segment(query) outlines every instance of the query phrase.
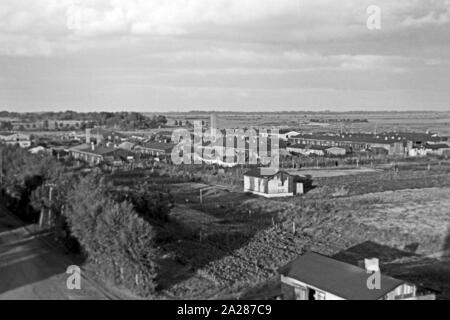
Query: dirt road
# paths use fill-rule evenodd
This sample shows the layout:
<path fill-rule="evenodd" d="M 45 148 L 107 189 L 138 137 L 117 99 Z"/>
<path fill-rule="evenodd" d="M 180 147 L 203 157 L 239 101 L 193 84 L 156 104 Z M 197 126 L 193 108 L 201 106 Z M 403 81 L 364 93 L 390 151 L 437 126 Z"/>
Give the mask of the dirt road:
<path fill-rule="evenodd" d="M 7 213 L 5 208 L 0 203 L 0 300 L 9 299 L 28 299 L 32 300 L 49 299 L 106 299 L 111 298 L 108 293 L 93 282 L 82 276 L 81 289 L 68 290 L 66 283 L 70 274 L 66 273 L 67 267 L 73 263 L 65 254 L 48 246 L 43 240 L 43 236 L 34 236 L 25 228 L 21 222 Z"/>

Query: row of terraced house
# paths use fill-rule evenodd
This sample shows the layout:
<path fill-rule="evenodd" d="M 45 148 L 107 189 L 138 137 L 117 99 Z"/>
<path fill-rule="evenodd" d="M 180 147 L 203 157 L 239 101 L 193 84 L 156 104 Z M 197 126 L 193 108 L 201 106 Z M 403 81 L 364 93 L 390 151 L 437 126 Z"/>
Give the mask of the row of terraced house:
<path fill-rule="evenodd" d="M 448 138 L 426 133 L 389 133 L 372 134 L 356 133 L 334 134 L 300 134 L 289 138 L 291 149 L 297 145 L 299 150 L 301 148 L 315 150 L 310 152 L 322 155 L 321 150 L 325 150 L 329 148 L 339 148 L 354 152 L 369 150 L 383 150 L 389 155 L 399 156 L 410 155 L 410 156 L 433 153 L 443 155 L 450 154 L 450 145 Z"/>

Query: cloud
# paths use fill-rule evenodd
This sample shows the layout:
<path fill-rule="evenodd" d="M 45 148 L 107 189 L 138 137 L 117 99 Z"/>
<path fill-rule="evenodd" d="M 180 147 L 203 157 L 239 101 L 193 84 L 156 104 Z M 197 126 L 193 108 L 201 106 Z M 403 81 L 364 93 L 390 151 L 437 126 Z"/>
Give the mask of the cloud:
<path fill-rule="evenodd" d="M 68 6 L 67 13 L 69 29 L 84 35 L 95 35 L 114 32 L 125 32 L 138 35 L 176 35 L 189 33 L 198 26 L 207 24 L 218 25 L 237 25 L 285 14 L 296 7 L 296 0 L 281 0 L 277 1 L 263 0 L 216 0 L 212 1 L 206 0 L 174 0 L 170 1 L 156 0 L 151 1 L 143 0 L 127 0 L 89 1 L 78 1 Z"/>
<path fill-rule="evenodd" d="M 450 9 L 448 9 L 442 12 L 430 12 L 427 14 L 423 16 L 419 17 L 408 17 L 403 21 L 403 25 L 407 27 L 417 27 L 435 25 L 449 25 L 450 23 Z"/>
<path fill-rule="evenodd" d="M 435 99 L 446 103 L 450 55 L 448 23 L 450 0 L 338 0 L 66 0 L 0 0 L 0 66 L 3 78 L 10 78 L 0 97 L 10 96 L 14 104 L 18 101 L 43 105 L 45 101 L 64 104 L 66 100 L 78 101 L 80 105 L 108 103 L 126 105 L 128 100 L 145 105 L 154 99 L 168 105 L 185 103 L 185 91 L 193 106 L 206 95 L 205 106 L 227 100 L 229 92 L 234 94 L 232 104 L 238 106 L 241 98 L 270 105 L 282 101 L 293 105 L 303 99 L 309 99 L 311 104 L 332 104 L 340 99 L 343 105 L 364 90 L 372 91 L 373 104 L 383 102 L 374 93 L 392 89 L 391 94 L 385 94 L 385 102 L 391 98 L 414 103 L 427 102 L 419 96 L 431 97 L 425 90 L 441 91 Z M 381 8 L 381 30 L 373 31 L 366 28 L 367 7 L 373 3 Z M 401 92 L 417 92 L 414 101 Z M 157 86 L 176 88 L 175 92 L 166 92 Z M 192 95 L 193 87 L 199 88 L 200 96 Z M 364 105 L 365 96 L 361 95 L 358 104 Z"/>
<path fill-rule="evenodd" d="M 415 27 L 438 26 L 442 26 L 450 24 L 450 0 L 426 0 L 424 1 L 415 1 L 411 3 L 407 8 L 403 8 L 402 11 L 403 12 L 401 24 L 404 27 L 408 28 Z"/>
<path fill-rule="evenodd" d="M 212 27 L 237 27 L 281 16 L 290 12 L 296 6 L 297 0 L 280 0 L 276 1 L 266 0 L 168 0 L 53 0 L 2 0 L 0 4 L 0 44 L 3 48 L 2 53 L 21 54 L 19 53 L 33 54 L 25 40 L 28 36 L 42 43 L 47 41 L 52 53 L 68 47 L 67 42 L 75 43 L 77 47 L 83 48 L 82 43 L 89 44 L 89 38 L 98 40 L 97 44 L 100 49 L 106 37 L 114 37 L 120 40 L 121 37 L 133 37 L 142 38 L 140 42 L 145 42 L 147 37 L 190 35 L 196 35 L 203 34 Z M 37 49 L 36 55 L 48 54 L 47 50 Z"/>
<path fill-rule="evenodd" d="M 93 47 L 90 39 L 95 39 L 96 47 L 100 49 L 104 46 L 109 51 L 108 38 L 115 37 L 118 47 L 131 44 L 144 44 L 159 38 L 169 38 L 201 40 L 215 42 L 219 41 L 264 43 L 271 44 L 283 42 L 292 45 L 310 45 L 316 43 L 327 45 L 333 42 L 343 42 L 374 35 L 366 29 L 366 8 L 374 2 L 367 0 L 275 0 L 96 0 L 1 0 L 0 5 L 0 44 L 3 48 L 2 53 L 18 54 L 23 53 L 32 55 L 34 47 L 36 55 L 71 52 L 76 48 L 80 50 Z M 400 32 L 429 25 L 447 26 L 450 15 L 450 0 L 437 1 L 429 0 L 404 0 L 400 1 L 378 0 L 376 4 L 381 7 L 382 27 L 378 37 L 390 38 L 392 32 Z M 36 43 L 28 48 L 28 39 L 32 39 Z"/>
<path fill-rule="evenodd" d="M 157 65 L 164 68 L 163 73 L 169 75 L 185 74 L 198 75 L 242 75 L 287 74 L 326 70 L 339 72 L 358 71 L 362 72 L 379 71 L 390 73 L 399 73 L 420 66 L 431 66 L 430 59 L 426 60 L 419 58 L 390 55 L 348 54 L 327 54 L 297 50 L 275 51 L 257 51 L 238 49 L 231 49 L 214 47 L 206 50 L 188 50 L 169 53 L 157 53 L 146 56 L 152 61 L 151 65 Z"/>

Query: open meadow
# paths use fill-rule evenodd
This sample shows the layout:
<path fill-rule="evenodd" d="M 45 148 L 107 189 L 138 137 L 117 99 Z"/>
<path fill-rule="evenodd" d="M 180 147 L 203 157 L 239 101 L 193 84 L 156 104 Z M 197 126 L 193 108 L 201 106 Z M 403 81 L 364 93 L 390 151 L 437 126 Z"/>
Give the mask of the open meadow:
<path fill-rule="evenodd" d="M 275 126 L 296 128 L 308 132 L 322 131 L 333 132 L 338 132 L 342 130 L 358 132 L 391 131 L 419 131 L 424 132 L 428 130 L 444 136 L 450 136 L 450 112 L 420 111 L 410 112 L 322 112 L 298 111 L 300 112 L 280 112 L 274 113 L 217 112 L 217 126 L 221 128 L 229 128 L 257 126 L 268 127 Z M 193 112 L 167 113 L 168 124 L 173 124 L 175 120 L 188 121 L 192 123 L 195 121 L 203 121 L 209 124 L 209 112 Z M 345 120 L 343 119 L 351 120 L 340 122 L 335 120 Z M 359 118 L 366 121 L 357 121 Z M 317 123 L 315 120 L 321 120 Z"/>
<path fill-rule="evenodd" d="M 439 298 L 450 298 L 450 174 L 430 171 L 407 171 L 394 175 L 390 171 L 377 171 L 352 175 L 325 175 L 315 180 L 316 188 L 306 195 L 280 200 L 262 198 L 238 192 L 211 189 L 204 194 L 200 204 L 199 191 L 205 185 L 197 184 L 181 184 L 172 186 L 177 203 L 170 214 L 173 226 L 170 237 L 165 238 L 163 246 L 167 258 L 164 262 L 171 275 L 164 273 L 165 280 L 160 292 L 162 296 L 174 298 L 272 298 L 280 292 L 274 277 L 277 269 L 306 250 L 312 250 L 354 263 L 369 256 L 380 258 L 382 272 L 418 282 L 423 285 L 441 291 Z M 325 184 L 340 187 L 341 193 L 325 188 Z M 420 181 L 424 181 L 415 188 L 410 187 Z"/>

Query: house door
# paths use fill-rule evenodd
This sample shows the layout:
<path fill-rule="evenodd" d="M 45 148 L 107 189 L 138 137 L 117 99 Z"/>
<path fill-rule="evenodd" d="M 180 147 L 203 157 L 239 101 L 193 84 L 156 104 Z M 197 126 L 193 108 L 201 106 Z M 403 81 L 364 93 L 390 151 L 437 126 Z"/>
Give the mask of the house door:
<path fill-rule="evenodd" d="M 304 192 L 303 183 L 296 183 L 296 190 L 295 194 L 303 194 Z"/>
<path fill-rule="evenodd" d="M 303 287 L 295 287 L 295 299 L 298 300 L 308 300 L 307 289 Z"/>

